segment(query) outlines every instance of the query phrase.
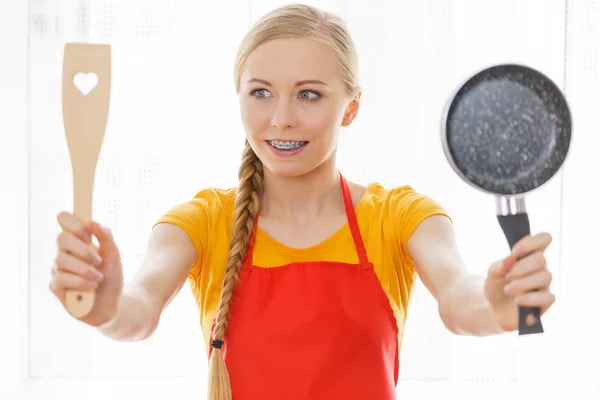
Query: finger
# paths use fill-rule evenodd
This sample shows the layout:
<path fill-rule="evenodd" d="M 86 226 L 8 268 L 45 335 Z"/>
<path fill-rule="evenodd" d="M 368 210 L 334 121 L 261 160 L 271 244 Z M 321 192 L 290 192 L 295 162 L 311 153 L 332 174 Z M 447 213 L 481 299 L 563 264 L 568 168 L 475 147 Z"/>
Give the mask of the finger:
<path fill-rule="evenodd" d="M 58 295 L 67 290 L 86 290 L 95 289 L 98 287 L 98 283 L 93 281 L 88 280 L 78 275 L 73 274 L 63 271 L 58 271 L 54 276 L 49 285 L 49 289 L 55 294 Z"/>
<path fill-rule="evenodd" d="M 551 292 L 547 291 L 541 291 L 537 292 L 533 292 L 521 295 L 515 298 L 516 303 L 520 306 L 531 307 L 538 307 L 545 311 L 547 309 L 555 302 L 555 296 Z"/>
<path fill-rule="evenodd" d="M 107 227 L 104 227 L 96 222 L 92 221 L 90 227 L 92 233 L 98 240 L 103 256 L 103 257 L 107 258 L 117 256 L 120 254 L 114 240 L 112 233 Z"/>
<path fill-rule="evenodd" d="M 543 290 L 548 289 L 552 281 L 552 276 L 549 271 L 543 270 L 514 281 L 505 286 L 504 290 L 508 295 L 514 296 L 526 293 L 531 291 L 538 290 Z"/>
<path fill-rule="evenodd" d="M 56 259 L 56 263 L 59 272 L 66 272 L 81 276 L 81 277 L 91 281 L 100 282 L 103 278 L 103 274 L 91 265 L 86 263 L 73 255 L 60 251 Z"/>
<path fill-rule="evenodd" d="M 102 260 L 95 247 L 91 243 L 85 242 L 71 232 L 64 231 L 59 234 L 57 239 L 57 243 L 59 250 L 72 254 L 95 266 L 101 265 Z"/>
<path fill-rule="evenodd" d="M 489 274 L 498 277 L 505 277 L 508 272 L 512 269 L 517 261 L 513 255 L 509 255 L 509 256 L 502 260 L 497 261 L 491 266 L 489 270 Z"/>
<path fill-rule="evenodd" d="M 96 237 L 101 245 L 112 244 L 114 241 L 111 231 L 106 227 L 104 227 L 98 223 L 93 220 L 90 224 L 90 230 L 92 234 Z"/>
<path fill-rule="evenodd" d="M 507 274 L 507 279 L 512 280 L 519 279 L 535 272 L 546 268 L 547 264 L 546 258 L 542 252 L 539 251 L 534 253 L 530 254 L 523 258 L 519 260 Z"/>
<path fill-rule="evenodd" d="M 87 226 L 78 218 L 72 214 L 67 212 L 63 212 L 59 213 L 57 217 L 57 221 L 63 230 L 70 232 L 86 242 L 91 242 L 91 235 Z"/>
<path fill-rule="evenodd" d="M 538 251 L 543 251 L 549 246 L 552 241 L 552 236 L 548 233 L 544 232 L 538 234 L 534 236 L 527 236 L 523 238 L 514 245 L 511 253 L 519 259 L 533 252 Z"/>

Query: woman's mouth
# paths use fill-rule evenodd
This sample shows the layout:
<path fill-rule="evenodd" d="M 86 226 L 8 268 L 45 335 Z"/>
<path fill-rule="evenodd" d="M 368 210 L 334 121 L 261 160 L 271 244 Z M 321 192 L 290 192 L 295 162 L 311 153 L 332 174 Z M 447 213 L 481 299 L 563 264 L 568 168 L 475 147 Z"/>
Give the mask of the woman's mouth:
<path fill-rule="evenodd" d="M 293 141 L 271 140 L 267 140 L 268 147 L 274 155 L 281 157 L 288 157 L 297 155 L 304 151 L 309 142 L 307 141 Z"/>
<path fill-rule="evenodd" d="M 271 140 L 267 140 L 267 143 L 273 148 L 277 150 L 282 151 L 293 152 L 305 146 L 310 142 L 306 141 L 291 141 Z"/>

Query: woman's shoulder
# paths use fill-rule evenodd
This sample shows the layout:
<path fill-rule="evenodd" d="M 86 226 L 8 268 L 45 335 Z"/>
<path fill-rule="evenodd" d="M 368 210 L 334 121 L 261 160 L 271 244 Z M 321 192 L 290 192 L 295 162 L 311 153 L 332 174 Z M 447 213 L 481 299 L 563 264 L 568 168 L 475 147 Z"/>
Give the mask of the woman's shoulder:
<path fill-rule="evenodd" d="M 179 220 L 186 220 L 192 223 L 205 223 L 209 220 L 221 214 L 226 214 L 233 206 L 235 202 L 236 188 L 227 188 L 207 187 L 196 192 L 192 197 L 183 200 L 169 208 L 161 217 L 159 222 L 166 222 L 166 220 L 172 220 L 175 218 Z"/>
<path fill-rule="evenodd" d="M 411 184 L 391 185 L 384 185 L 378 182 L 372 182 L 365 186 L 364 194 L 360 201 L 357 208 L 372 214 L 377 214 L 381 216 L 388 216 L 398 220 L 410 222 L 414 221 L 418 222 L 424 218 L 431 215 L 438 214 L 448 215 L 442 204 L 427 193 L 416 189 Z"/>
<path fill-rule="evenodd" d="M 427 193 L 418 191 L 411 184 L 393 185 L 385 185 L 376 181 L 363 185 L 349 182 L 350 192 L 354 192 L 352 196 L 354 200 L 355 195 L 360 193 L 358 202 L 354 203 L 363 206 L 375 207 L 378 208 L 392 206 L 407 206 L 416 202 L 432 202 L 438 204 L 434 199 L 430 197 Z"/>
<path fill-rule="evenodd" d="M 202 205 L 212 207 L 222 207 L 226 208 L 230 205 L 235 202 L 236 192 L 237 192 L 236 188 L 229 188 L 207 187 L 197 192 L 189 202 L 199 205 Z"/>
<path fill-rule="evenodd" d="M 445 216 L 452 220 L 445 208 L 437 201 L 429 195 L 416 189 L 411 184 L 393 185 L 385 185 L 378 182 L 369 182 L 363 189 L 363 195 L 356 208 L 356 212 L 359 223 L 365 231 L 374 232 L 375 235 L 383 235 L 383 240 L 388 240 L 392 243 L 400 242 L 402 246 L 406 246 L 408 240 L 419 225 L 426 219 L 435 215 Z"/>

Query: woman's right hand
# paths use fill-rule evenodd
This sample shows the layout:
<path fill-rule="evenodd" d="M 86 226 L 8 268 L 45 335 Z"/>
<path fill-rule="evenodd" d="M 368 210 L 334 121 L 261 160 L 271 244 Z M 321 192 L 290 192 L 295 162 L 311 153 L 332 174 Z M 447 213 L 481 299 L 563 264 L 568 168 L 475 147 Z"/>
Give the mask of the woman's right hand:
<path fill-rule="evenodd" d="M 58 251 L 52 271 L 52 278 L 49 286 L 51 291 L 61 302 L 65 306 L 66 291 L 70 289 L 87 291 L 92 290 L 96 291 L 94 307 L 91 312 L 85 316 L 77 319 L 91 326 L 99 326 L 109 321 L 116 315 L 117 307 L 123 286 L 123 276 L 119 251 L 110 230 L 93 221 L 87 226 L 78 218 L 67 212 L 61 212 L 57 217 L 58 222 L 62 229 L 57 238 Z M 95 246 L 92 240 L 92 235 L 98 239 L 99 247 Z"/>

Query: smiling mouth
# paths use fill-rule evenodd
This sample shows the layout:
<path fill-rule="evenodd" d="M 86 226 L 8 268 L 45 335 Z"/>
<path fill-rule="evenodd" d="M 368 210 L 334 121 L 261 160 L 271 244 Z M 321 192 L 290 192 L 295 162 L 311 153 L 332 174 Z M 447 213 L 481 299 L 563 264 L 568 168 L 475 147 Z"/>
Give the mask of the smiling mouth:
<path fill-rule="evenodd" d="M 293 151 L 303 147 L 309 143 L 308 141 L 291 141 L 271 140 L 267 140 L 266 142 L 271 146 L 278 150 L 285 151 Z"/>

